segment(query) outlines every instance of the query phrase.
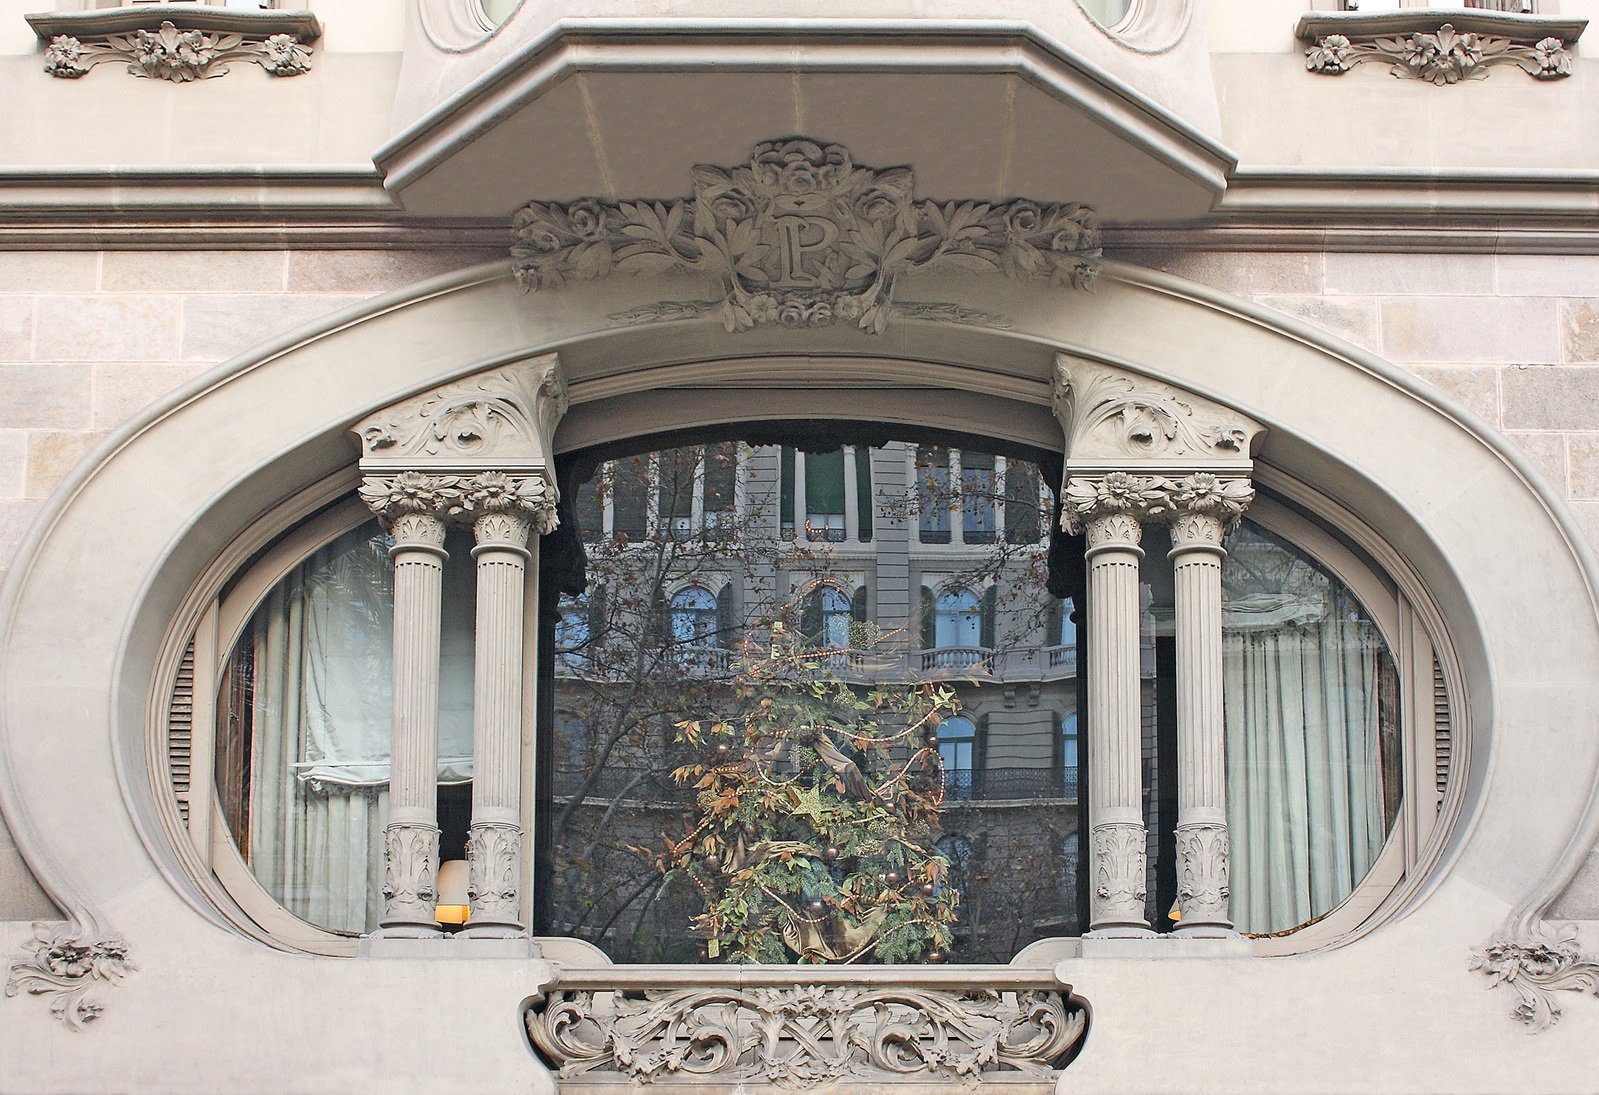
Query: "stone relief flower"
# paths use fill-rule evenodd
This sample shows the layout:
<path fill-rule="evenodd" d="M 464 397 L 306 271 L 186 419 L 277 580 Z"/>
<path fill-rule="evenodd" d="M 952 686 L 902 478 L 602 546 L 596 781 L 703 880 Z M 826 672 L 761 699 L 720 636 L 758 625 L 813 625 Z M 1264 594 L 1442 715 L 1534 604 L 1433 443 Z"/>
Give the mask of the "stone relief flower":
<path fill-rule="evenodd" d="M 1537 41 L 1473 32 L 1460 33 L 1452 24 L 1444 23 L 1435 31 L 1396 36 L 1332 34 L 1321 37 L 1306 52 L 1306 69 L 1326 75 L 1340 75 L 1368 60 L 1389 61 L 1393 76 L 1420 79 L 1442 86 L 1487 76 L 1490 66 L 1513 63 L 1537 79 L 1561 78 L 1571 73 L 1571 58 L 1561 39 L 1548 36 Z"/>
<path fill-rule="evenodd" d="M 1012 203 L 1005 217 L 1005 225 L 1008 232 L 1014 237 L 1024 237 L 1038 230 L 1044 214 L 1036 202 L 1021 200 Z"/>
<path fill-rule="evenodd" d="M 402 471 L 393 476 L 369 476 L 364 479 L 358 491 L 360 497 L 371 509 L 383 516 L 394 517 L 409 513 L 441 513 L 458 504 L 461 496 L 458 477 L 430 475 L 414 471 Z"/>
<path fill-rule="evenodd" d="M 48 75 L 64 78 L 77 78 L 87 73 L 90 68 L 81 63 L 84 53 L 82 43 L 75 37 L 67 35 L 58 35 L 51 39 L 46 52 L 45 70 Z"/>
<path fill-rule="evenodd" d="M 1547 36 L 1535 44 L 1533 49 L 1538 71 L 1527 70 L 1540 79 L 1558 78 L 1570 75 L 1572 60 L 1561 39 Z"/>
<path fill-rule="evenodd" d="M 276 34 L 266 38 L 262 44 L 263 52 L 262 67 L 275 76 L 300 75 L 310 70 L 310 53 L 294 36 L 287 34 Z"/>
<path fill-rule="evenodd" d="M 588 242 L 600 241 L 607 238 L 607 218 L 605 210 L 598 201 L 591 199 L 584 199 L 569 205 L 567 215 L 572 231 L 578 239 Z"/>
<path fill-rule="evenodd" d="M 1242 513 L 1253 499 L 1254 491 L 1248 479 L 1232 477 L 1223 478 L 1213 474 L 1201 472 L 1191 474 L 1177 481 L 1170 492 L 1170 502 L 1174 509 L 1213 514 L 1220 516 L 1235 516 Z"/>
<path fill-rule="evenodd" d="M 1552 993 L 1559 991 L 1571 991 L 1599 996 L 1599 962 L 1583 956 L 1574 930 L 1569 924 L 1563 928 L 1539 923 L 1528 936 L 1519 939 L 1497 938 L 1472 955 L 1468 967 L 1486 974 L 1492 985 L 1505 985 L 1518 993 L 1518 1003 L 1512 1010 L 1513 1017 L 1537 1031 L 1545 1030 L 1561 1017 L 1561 1009 Z"/>
<path fill-rule="evenodd" d="M 1349 65 L 1350 39 L 1343 35 L 1330 35 L 1318 39 L 1317 44 L 1306 51 L 1307 56 L 1306 67 L 1312 71 L 1335 73 L 1341 73 L 1348 70 Z"/>
<path fill-rule="evenodd" d="M 180 31 L 171 22 L 164 22 L 157 31 L 137 30 L 133 38 L 134 63 L 143 75 L 182 82 L 204 77 L 206 69 L 216 57 L 218 39 L 197 30 Z"/>
<path fill-rule="evenodd" d="M 100 1017 L 104 1007 L 86 995 L 97 984 L 115 984 L 137 967 L 130 961 L 128 944 L 115 934 L 96 935 L 92 930 L 72 924 L 64 926 L 37 922 L 31 950 L 26 958 L 12 964 L 5 991 L 8 997 L 24 991 L 30 995 L 51 997 L 51 1013 L 70 1030 L 80 1030 L 82 1025 Z"/>

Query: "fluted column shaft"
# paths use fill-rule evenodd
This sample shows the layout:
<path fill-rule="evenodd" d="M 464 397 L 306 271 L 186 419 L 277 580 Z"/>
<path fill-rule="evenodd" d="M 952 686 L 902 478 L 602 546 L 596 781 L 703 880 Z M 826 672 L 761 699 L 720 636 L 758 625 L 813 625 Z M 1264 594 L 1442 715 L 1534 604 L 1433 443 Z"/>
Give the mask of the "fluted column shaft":
<path fill-rule="evenodd" d="M 1231 931 L 1229 896 L 1229 841 L 1226 812 L 1225 742 L 1222 699 L 1222 596 L 1221 577 L 1223 525 L 1221 518 L 1212 514 L 1178 510 L 1170 522 L 1175 585 L 1178 782 L 1177 840 L 1180 917 L 1178 932 L 1214 934 Z"/>
<path fill-rule="evenodd" d="M 483 514 L 474 521 L 477 598 L 474 697 L 474 769 L 472 819 L 468 846 L 470 911 L 468 935 L 515 935 L 524 932 L 519 916 L 522 867 L 520 813 L 523 689 L 524 586 L 530 528 L 528 517 L 515 511 Z"/>
<path fill-rule="evenodd" d="M 439 837 L 436 809 L 440 628 L 445 522 L 431 512 L 405 512 L 389 519 L 394 545 L 389 552 L 394 563 L 393 696 L 389 820 L 385 830 L 385 913 L 380 934 L 398 936 L 438 936 L 435 916 Z"/>
<path fill-rule="evenodd" d="M 1090 628 L 1088 634 L 1088 750 L 1090 766 L 1090 816 L 1094 880 L 1091 898 L 1091 930 L 1109 934 L 1148 931 L 1145 913 L 1146 837 L 1142 804 L 1140 671 L 1139 666 L 1139 570 L 1141 529 L 1137 515 L 1120 511 L 1100 511 L 1086 517 Z"/>

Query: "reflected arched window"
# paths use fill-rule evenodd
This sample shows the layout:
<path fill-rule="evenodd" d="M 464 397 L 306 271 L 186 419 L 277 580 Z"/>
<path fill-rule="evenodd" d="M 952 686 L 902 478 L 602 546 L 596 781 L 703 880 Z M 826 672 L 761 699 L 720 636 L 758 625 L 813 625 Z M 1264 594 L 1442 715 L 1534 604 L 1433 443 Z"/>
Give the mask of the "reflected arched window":
<path fill-rule="evenodd" d="M 574 671 L 581 669 L 587 659 L 592 630 L 591 623 L 591 609 L 586 596 L 574 597 L 563 597 L 556 626 L 555 642 L 557 670 Z"/>
<path fill-rule="evenodd" d="M 673 642 L 683 646 L 702 647 L 716 645 L 718 640 L 718 622 L 717 599 L 709 590 L 698 586 L 689 586 L 673 595 L 671 603 L 671 627 Z"/>
<path fill-rule="evenodd" d="M 1079 722 L 1077 714 L 1073 711 L 1062 720 L 1061 737 L 1061 767 L 1063 796 L 1069 799 L 1076 799 L 1078 790 L 1079 754 Z"/>
<path fill-rule="evenodd" d="M 806 596 L 802 634 L 806 641 L 820 648 L 831 649 L 845 649 L 851 646 L 851 623 L 854 618 L 852 599 L 837 587 L 830 584 L 817 587 Z"/>
<path fill-rule="evenodd" d="M 974 765 L 975 725 L 963 715 L 944 720 L 938 727 L 938 746 L 944 772 L 946 798 L 971 799 L 975 793 Z"/>
<path fill-rule="evenodd" d="M 971 590 L 962 589 L 939 593 L 936 600 L 934 622 L 934 645 L 939 648 L 964 647 L 977 647 L 981 645 L 982 633 L 982 607 L 980 598 Z"/>

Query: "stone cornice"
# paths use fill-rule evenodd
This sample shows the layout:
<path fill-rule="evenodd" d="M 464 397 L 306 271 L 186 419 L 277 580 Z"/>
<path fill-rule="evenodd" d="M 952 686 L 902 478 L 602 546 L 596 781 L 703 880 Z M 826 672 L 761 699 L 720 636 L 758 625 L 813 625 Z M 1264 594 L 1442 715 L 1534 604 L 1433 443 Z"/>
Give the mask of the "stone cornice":
<path fill-rule="evenodd" d="M 1434 32 L 1446 22 L 1460 32 L 1497 36 L 1529 44 L 1546 37 L 1556 37 L 1569 46 L 1578 40 L 1587 26 L 1587 19 L 1439 6 L 1434 8 L 1415 8 L 1375 13 L 1310 11 L 1302 14 L 1295 28 L 1295 36 L 1307 42 L 1338 33 L 1350 38 L 1408 35 L 1420 32 Z"/>
<path fill-rule="evenodd" d="M 186 29 L 247 34 L 253 36 L 290 34 L 303 44 L 313 41 L 322 35 L 321 23 L 313 12 L 301 10 L 257 10 L 168 3 L 164 4 L 146 4 L 86 11 L 55 11 L 29 14 L 24 17 L 41 41 L 59 35 L 70 35 L 82 38 L 144 30 L 155 31 L 163 21 L 172 21 Z"/>

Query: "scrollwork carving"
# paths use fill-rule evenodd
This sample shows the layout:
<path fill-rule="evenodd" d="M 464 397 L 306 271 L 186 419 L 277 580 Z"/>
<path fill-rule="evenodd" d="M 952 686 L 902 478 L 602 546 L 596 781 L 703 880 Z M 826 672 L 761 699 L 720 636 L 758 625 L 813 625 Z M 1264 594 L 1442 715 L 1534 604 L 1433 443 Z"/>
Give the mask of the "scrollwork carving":
<path fill-rule="evenodd" d="M 676 987 L 665 984 L 624 991 L 562 988 L 526 1012 L 526 1026 L 534 1046 L 566 1080 L 613 1082 L 619 1077 L 664 1085 L 752 1081 L 798 1090 L 841 1082 L 882 1084 L 931 1079 L 971 1083 L 986 1077 L 1055 1077 L 1063 1059 L 1086 1031 L 1086 1014 L 1064 992 L 1025 986 L 1010 990 L 999 972 L 996 987 L 920 987 L 873 984 L 749 985 Z"/>
<path fill-rule="evenodd" d="M 1493 985 L 1504 985 L 1517 992 L 1518 1002 L 1511 1012 L 1512 1016 L 1536 1032 L 1544 1031 L 1561 1017 L 1561 1008 L 1554 994 L 1558 992 L 1577 992 L 1599 997 L 1599 961 L 1583 956 L 1574 928 L 1552 929 L 1541 925 L 1527 938 L 1498 938 L 1472 954 L 1469 967 L 1486 975 Z"/>
<path fill-rule="evenodd" d="M 540 390 L 520 372 L 505 370 L 446 385 L 363 421 L 358 431 L 367 457 L 426 459 L 481 464 L 506 455 L 522 456 L 542 450 L 536 419 Z M 565 397 L 564 384 L 555 389 L 564 411 Z"/>
<path fill-rule="evenodd" d="M 56 78 L 77 79 L 87 74 L 93 67 L 108 62 L 125 62 L 129 74 L 179 83 L 218 77 L 228 73 L 230 61 L 254 62 L 271 75 L 288 78 L 310 71 L 310 49 L 296 35 L 281 33 L 260 37 L 231 32 L 211 33 L 198 29 L 180 29 L 172 21 L 163 21 L 156 30 L 138 29 L 126 34 L 109 34 L 85 39 L 65 34 L 52 36 L 45 53 L 45 71 Z"/>
<path fill-rule="evenodd" d="M 1562 39 L 1548 35 L 1534 42 L 1490 34 L 1457 31 L 1451 23 L 1443 23 L 1436 31 L 1394 35 L 1356 35 L 1336 34 L 1320 36 L 1306 51 L 1306 69 L 1324 75 L 1341 75 L 1368 61 L 1388 62 L 1393 76 L 1429 81 L 1439 86 L 1488 77 L 1490 67 L 1513 64 L 1536 79 L 1549 80 L 1570 76 L 1573 58 Z"/>
<path fill-rule="evenodd" d="M 1093 829 L 1095 884 L 1094 895 L 1095 899 L 1094 922 L 1125 919 L 1143 922 L 1147 882 L 1146 873 L 1146 835 L 1142 826 L 1126 824 L 1105 824 Z"/>
<path fill-rule="evenodd" d="M 1230 874 L 1229 834 L 1226 825 L 1202 824 L 1178 824 L 1175 834 L 1179 859 L 1179 897 L 1183 920 L 1225 921 L 1229 918 Z"/>
<path fill-rule="evenodd" d="M 858 166 L 844 146 L 795 137 L 759 143 L 746 164 L 728 168 L 698 164 L 693 170 L 694 196 L 664 201 L 529 203 L 513 217 L 513 269 L 527 291 L 547 289 L 620 271 L 651 273 L 673 270 L 714 274 L 724 285 L 721 302 L 673 301 L 612 316 L 622 324 L 684 318 L 714 309 L 729 332 L 765 325 L 815 329 L 845 323 L 880 334 L 896 311 L 996 326 L 999 318 L 943 303 L 897 305 L 892 301 L 896 277 L 912 270 L 940 270 L 1043 279 L 1083 289 L 1094 279 L 1101 253 L 1097 217 L 1078 203 L 916 201 L 912 171 L 904 166 L 880 170 Z"/>
<path fill-rule="evenodd" d="M 129 947 L 123 938 L 111 933 L 97 934 L 75 923 L 62 924 L 35 923 L 35 938 L 26 957 L 11 964 L 5 992 L 8 997 L 22 993 L 49 998 L 51 1014 L 70 1030 L 77 1031 L 103 1014 L 103 1005 L 88 994 L 98 986 L 115 985 L 137 966 L 128 959 Z"/>
<path fill-rule="evenodd" d="M 517 882 L 517 864 L 522 842 L 520 828 L 514 825 L 488 823 L 472 825 L 467 846 L 467 856 L 469 863 L 469 893 L 474 921 L 490 920 L 515 922 L 519 914 L 519 892 Z"/>
<path fill-rule="evenodd" d="M 437 862 L 439 831 L 433 826 L 409 824 L 390 824 L 385 831 L 385 877 L 383 891 L 387 904 L 385 922 L 399 920 L 433 924 L 437 895 L 435 871 Z"/>
<path fill-rule="evenodd" d="M 1074 462 L 1131 460 L 1144 464 L 1160 462 L 1176 465 L 1212 462 L 1248 464 L 1250 444 L 1261 427 L 1229 409 L 1195 398 L 1173 387 L 1113 367 L 1065 358 L 1058 364 L 1054 382 L 1055 411 L 1066 429 L 1068 458 Z"/>

